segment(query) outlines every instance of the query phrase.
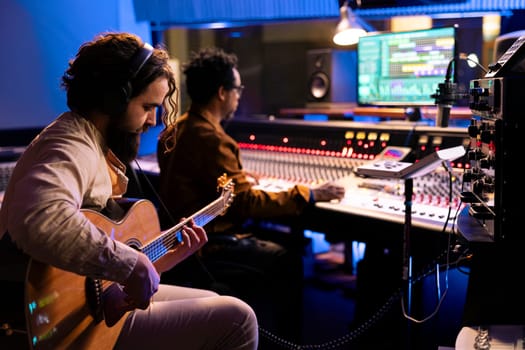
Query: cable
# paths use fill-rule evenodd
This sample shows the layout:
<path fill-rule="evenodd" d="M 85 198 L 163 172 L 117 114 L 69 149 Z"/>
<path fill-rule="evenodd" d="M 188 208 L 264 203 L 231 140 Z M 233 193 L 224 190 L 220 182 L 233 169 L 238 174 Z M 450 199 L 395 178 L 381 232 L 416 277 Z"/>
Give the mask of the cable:
<path fill-rule="evenodd" d="M 398 288 L 378 310 L 364 322 L 348 333 L 340 337 L 333 340 L 318 344 L 297 344 L 284 339 L 259 326 L 261 336 L 283 349 L 302 350 L 326 350 L 343 349 L 343 346 L 355 341 L 363 334 L 377 324 L 390 310 L 395 302 L 403 299 L 403 293 L 402 288 Z M 449 237 L 449 244 L 431 263 L 412 279 L 412 285 L 435 273 L 439 279 L 440 270 L 443 266 L 447 271 L 452 267 L 457 267 L 461 262 L 471 259 L 467 249 L 461 252 L 458 245 L 454 243 L 454 248 L 452 250 L 451 234 Z M 401 307 L 404 316 L 411 321 L 420 324 L 426 322 L 437 315 L 446 296 L 448 291 L 448 277 L 445 290 L 440 297 L 436 308 L 430 315 L 421 320 L 416 319 L 407 315 L 404 308 L 403 301 Z M 459 255 L 454 261 L 450 262 L 450 251 Z M 445 263 L 439 263 L 441 259 L 445 259 Z"/>
<path fill-rule="evenodd" d="M 453 67 L 455 70 L 455 59 L 451 59 L 448 64 L 445 79 L 445 83 L 449 83 L 452 76 Z"/>
<path fill-rule="evenodd" d="M 0 330 L 4 331 L 5 335 L 6 336 L 10 336 L 16 333 L 25 334 L 27 335 L 28 334 L 27 330 L 23 329 L 14 328 L 7 322 L 5 322 L 0 325 Z"/>
<path fill-rule="evenodd" d="M 390 310 L 395 302 L 403 299 L 403 293 L 402 288 L 398 288 L 378 310 L 364 322 L 348 333 L 340 337 L 333 340 L 318 344 L 298 344 L 284 339 L 259 326 L 261 336 L 283 349 L 302 350 L 328 350 L 343 349 L 343 346 L 357 340 L 363 334 L 370 329 L 382 319 Z M 437 271 L 442 267 L 446 268 L 448 274 L 448 269 L 452 266 L 458 266 L 462 261 L 470 259 L 468 255 L 465 257 L 468 250 L 462 252 L 458 250 L 457 245 L 451 250 L 452 243 L 430 263 L 428 268 L 423 270 L 413 278 L 411 283 L 414 284 L 429 276 Z M 435 316 L 438 312 L 446 296 L 448 289 L 448 285 L 439 299 L 438 304 L 434 311 L 424 319 L 420 320 L 410 317 L 406 317 L 411 321 L 419 324 L 426 322 Z M 450 263 L 449 259 L 450 250 L 451 251 L 459 254 L 458 258 Z M 439 261 L 445 257 L 445 263 L 440 265 Z M 402 313 L 406 315 L 404 307 L 402 302 Z"/>
<path fill-rule="evenodd" d="M 434 317 L 438 312 L 447 294 L 449 286 L 448 283 L 448 279 L 450 267 L 450 251 L 452 234 L 450 233 L 447 238 L 447 248 L 445 251 L 446 260 L 445 267 L 445 285 L 444 290 L 441 294 L 440 285 L 440 276 L 439 265 L 436 265 L 436 285 L 438 298 L 438 302 L 433 312 L 431 312 L 428 316 L 421 319 L 416 319 L 406 312 L 403 297 L 401 303 L 403 316 L 407 319 L 415 323 L 423 323 Z M 448 183 L 449 203 L 452 203 L 452 196 L 453 192 L 452 181 L 453 174 L 449 162 L 443 160 L 442 165 L 447 173 L 449 179 Z M 442 233 L 446 233 L 446 229 L 449 221 L 452 208 L 449 204 L 448 213 L 443 228 Z"/>
<path fill-rule="evenodd" d="M 141 167 L 140 164 L 136 158 L 134 161 L 137 168 L 140 172 L 140 173 L 148 185 L 148 186 L 155 197 L 156 201 L 160 205 L 162 209 L 169 219 L 172 225 L 176 225 L 176 222 L 155 188 Z M 138 186 L 140 187 L 140 181 L 136 178 L 137 182 L 139 182 Z"/>
<path fill-rule="evenodd" d="M 134 161 L 140 173 L 145 180 L 147 184 L 154 196 L 159 205 L 165 213 L 170 221 L 171 225 L 176 225 L 176 222 L 165 204 L 161 198 L 158 192 L 155 187 L 151 182 L 146 174 L 141 167 L 137 159 L 134 160 Z M 198 254 L 192 254 L 192 258 L 193 256 L 203 271 L 209 279 L 211 283 L 217 283 L 216 279 L 206 266 Z"/>
<path fill-rule="evenodd" d="M 262 336 L 270 340 L 274 344 L 286 349 L 309 350 L 329 350 L 342 349 L 341 347 L 356 340 L 385 316 L 391 308 L 395 301 L 397 301 L 401 296 L 401 289 L 399 288 L 369 319 L 348 333 L 336 339 L 319 344 L 297 344 L 279 337 L 261 327 L 259 329 Z"/>

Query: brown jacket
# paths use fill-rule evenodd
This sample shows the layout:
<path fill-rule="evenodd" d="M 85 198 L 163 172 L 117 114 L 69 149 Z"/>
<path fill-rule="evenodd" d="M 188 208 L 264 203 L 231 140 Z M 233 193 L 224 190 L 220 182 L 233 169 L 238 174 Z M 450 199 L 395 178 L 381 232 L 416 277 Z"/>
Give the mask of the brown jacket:
<path fill-rule="evenodd" d="M 310 196 L 310 189 L 303 185 L 297 185 L 287 191 L 277 192 L 268 192 L 253 188 L 243 169 L 237 142 L 227 134 L 221 125 L 190 111 L 177 119 L 177 135 L 175 149 L 167 153 L 163 144 L 159 142 L 157 153 L 160 170 L 160 181 L 159 188 L 161 198 L 169 210 L 172 218 L 176 223 L 182 217 L 187 217 L 208 204 L 218 197 L 217 186 L 217 179 L 224 173 L 233 180 L 235 196 L 225 215 L 215 219 L 206 227 L 207 233 L 233 231 L 247 219 L 266 219 L 300 214 L 308 203 Z M 161 210 L 160 217 L 167 224 Z"/>

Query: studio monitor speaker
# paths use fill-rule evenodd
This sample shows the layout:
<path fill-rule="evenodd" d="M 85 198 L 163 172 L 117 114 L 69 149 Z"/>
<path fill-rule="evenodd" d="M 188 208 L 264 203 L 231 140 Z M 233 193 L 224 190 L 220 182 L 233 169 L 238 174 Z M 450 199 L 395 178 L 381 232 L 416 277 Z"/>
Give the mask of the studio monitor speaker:
<path fill-rule="evenodd" d="M 357 54 L 355 50 L 321 49 L 307 51 L 307 105 L 342 103 L 355 103 L 357 100 Z"/>

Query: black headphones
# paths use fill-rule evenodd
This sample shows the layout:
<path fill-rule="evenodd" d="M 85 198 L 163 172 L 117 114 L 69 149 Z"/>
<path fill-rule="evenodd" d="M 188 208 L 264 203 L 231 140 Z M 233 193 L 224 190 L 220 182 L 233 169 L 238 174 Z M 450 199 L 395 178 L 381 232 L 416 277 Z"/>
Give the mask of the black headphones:
<path fill-rule="evenodd" d="M 133 93 L 132 84 L 133 79 L 136 77 L 144 65 L 153 54 L 154 49 L 149 43 L 145 43 L 142 47 L 137 50 L 130 60 L 127 79 L 122 84 L 116 88 L 111 89 L 104 94 L 104 104 L 107 112 L 114 114 L 119 114 L 124 111 L 131 98 Z"/>

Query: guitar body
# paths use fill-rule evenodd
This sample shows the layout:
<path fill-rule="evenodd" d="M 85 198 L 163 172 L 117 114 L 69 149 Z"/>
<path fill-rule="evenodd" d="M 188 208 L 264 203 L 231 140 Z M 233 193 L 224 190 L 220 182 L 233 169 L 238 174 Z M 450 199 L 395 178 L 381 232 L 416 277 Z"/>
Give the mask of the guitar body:
<path fill-rule="evenodd" d="M 24 304 L 27 331 L 31 348 L 37 350 L 77 349 L 87 350 L 112 349 L 117 340 L 128 314 L 132 310 L 125 301 L 126 296 L 117 283 L 101 280 L 95 280 L 40 263 L 31 259 L 27 268 Z M 96 226 L 110 237 L 142 251 L 153 263 L 181 242 L 180 234 L 185 224 L 192 220 L 199 226 L 203 226 L 217 216 L 223 214 L 233 199 L 233 183 L 223 175 L 218 180 L 218 188 L 223 190 L 221 196 L 188 218 L 165 231 L 161 230 L 155 206 L 149 200 L 140 200 L 125 203 L 128 208 L 123 217 L 113 220 L 96 211 L 82 209 L 83 214 Z"/>
<path fill-rule="evenodd" d="M 111 349 L 116 342 L 125 319 L 124 317 L 115 325 L 109 328 L 103 320 L 98 320 L 90 309 L 85 288 L 86 278 L 82 276 L 52 267 L 32 260 L 29 266 L 25 294 L 25 309 L 29 341 L 32 349 Z"/>
<path fill-rule="evenodd" d="M 91 349 L 95 350 L 112 348 L 116 342 L 127 316 L 128 311 L 113 326 L 108 326 L 104 319 L 103 304 L 108 301 L 109 291 L 113 290 L 116 284 L 106 281 L 94 281 L 82 276 L 31 260 L 28 266 L 25 286 L 25 309 L 27 328 L 31 349 Z M 147 200 L 139 200 L 132 205 L 122 220 L 114 221 L 95 211 L 87 210 L 82 210 L 89 220 L 107 234 L 115 239 L 134 247 L 140 247 L 160 233 L 160 227 L 155 206 Z"/>

